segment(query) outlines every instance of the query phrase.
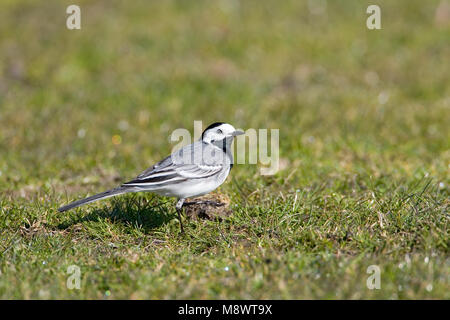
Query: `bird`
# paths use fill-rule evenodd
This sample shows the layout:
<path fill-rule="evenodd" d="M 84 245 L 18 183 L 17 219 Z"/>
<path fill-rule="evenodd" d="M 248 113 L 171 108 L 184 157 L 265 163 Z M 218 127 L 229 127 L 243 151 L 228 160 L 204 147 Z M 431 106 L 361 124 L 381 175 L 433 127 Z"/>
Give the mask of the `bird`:
<path fill-rule="evenodd" d="M 68 204 L 59 208 L 60 213 L 92 202 L 131 192 L 151 192 L 162 196 L 173 197 L 177 198 L 176 206 L 181 232 L 185 233 L 181 217 L 183 206 L 187 198 L 194 198 L 209 193 L 222 185 L 228 176 L 233 165 L 233 158 L 231 144 L 236 136 L 244 134 L 244 131 L 235 129 L 230 123 L 216 122 L 207 127 L 203 132 L 200 139 L 174 152 L 141 173 L 134 179 L 124 183 L 117 187 Z"/>

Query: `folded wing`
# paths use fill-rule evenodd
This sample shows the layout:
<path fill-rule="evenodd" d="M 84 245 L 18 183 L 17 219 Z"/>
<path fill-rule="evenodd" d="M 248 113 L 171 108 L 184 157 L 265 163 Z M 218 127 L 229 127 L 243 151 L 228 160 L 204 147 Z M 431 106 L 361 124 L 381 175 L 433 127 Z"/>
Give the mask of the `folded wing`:
<path fill-rule="evenodd" d="M 189 179 L 201 179 L 209 177 L 219 173 L 224 168 L 224 164 L 220 160 L 218 161 L 210 156 L 215 150 L 205 148 L 215 148 L 210 146 L 206 145 L 201 142 L 197 142 L 185 147 L 159 162 L 139 175 L 136 179 L 123 184 L 122 186 L 127 186 L 151 188 L 155 188 L 162 187 L 168 184 L 180 183 Z"/>

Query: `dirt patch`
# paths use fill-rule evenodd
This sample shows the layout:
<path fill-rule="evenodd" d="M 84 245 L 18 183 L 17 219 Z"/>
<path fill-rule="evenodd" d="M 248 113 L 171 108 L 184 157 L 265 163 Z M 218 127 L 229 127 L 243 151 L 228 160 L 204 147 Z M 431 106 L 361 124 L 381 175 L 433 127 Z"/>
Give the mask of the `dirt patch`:
<path fill-rule="evenodd" d="M 204 219 L 214 221 L 212 220 L 221 221 L 228 217 L 233 213 L 229 206 L 230 202 L 226 196 L 218 194 L 210 194 L 198 198 L 192 199 L 187 199 L 185 205 L 183 206 L 186 217 L 198 220 Z"/>

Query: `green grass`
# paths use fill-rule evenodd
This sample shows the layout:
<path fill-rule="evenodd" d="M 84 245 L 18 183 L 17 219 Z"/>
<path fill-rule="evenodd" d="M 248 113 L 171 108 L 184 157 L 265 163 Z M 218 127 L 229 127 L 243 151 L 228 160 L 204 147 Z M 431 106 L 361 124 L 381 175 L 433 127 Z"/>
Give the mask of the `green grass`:
<path fill-rule="evenodd" d="M 382 299 L 450 298 L 449 214 L 450 114 L 449 44 L 450 26 L 439 1 L 377 1 L 382 11 L 382 30 L 370 31 L 364 26 L 370 1 L 329 1 L 324 15 L 310 13 L 307 1 L 206 1 L 78 1 L 82 12 L 82 30 L 70 31 L 65 28 L 65 8 L 74 1 L 1 1 L 0 15 L 0 299 L 23 298 L 165 299 L 169 298 Z M 71 201 L 112 187 L 131 178 L 170 152 L 169 134 L 180 126 L 192 130 L 194 120 L 229 122 L 240 128 L 280 128 L 280 170 L 275 176 L 261 176 L 257 165 L 236 165 L 226 183 L 216 193 L 230 199 L 231 215 L 222 221 L 186 220 L 186 234 L 180 234 L 172 199 L 143 194 L 119 197 L 60 214 L 56 208 Z M 366 285 L 368 266 L 379 265 L 381 272 L 381 290 L 369 290 Z M 66 286 L 70 264 L 81 268 L 81 289 L 69 290 Z M 120 135 L 120 144 L 111 143 L 114 135 Z"/>

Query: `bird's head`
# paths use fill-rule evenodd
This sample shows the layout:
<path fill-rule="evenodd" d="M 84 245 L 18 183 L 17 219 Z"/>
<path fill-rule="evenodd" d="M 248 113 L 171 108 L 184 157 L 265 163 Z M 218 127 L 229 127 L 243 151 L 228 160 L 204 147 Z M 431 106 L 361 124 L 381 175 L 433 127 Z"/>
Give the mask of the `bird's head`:
<path fill-rule="evenodd" d="M 244 132 L 240 130 L 236 130 L 233 126 L 227 123 L 217 122 L 207 127 L 202 134 L 201 140 L 207 143 L 211 143 L 221 145 L 227 144 L 227 142 L 231 143 L 234 137 L 238 135 L 244 134 Z"/>

